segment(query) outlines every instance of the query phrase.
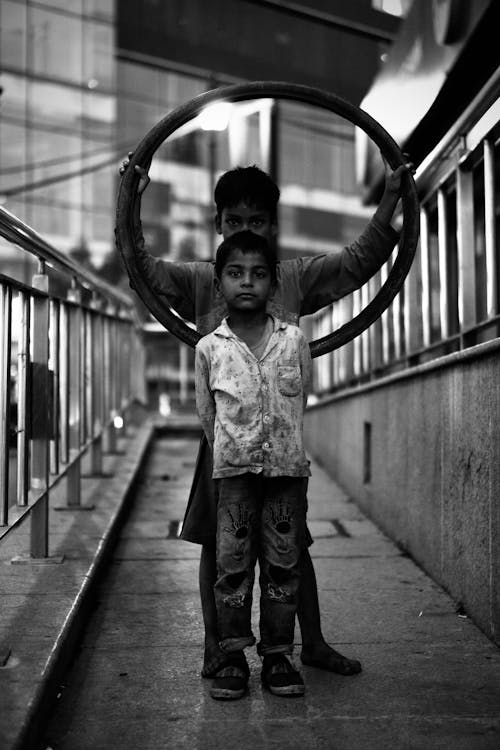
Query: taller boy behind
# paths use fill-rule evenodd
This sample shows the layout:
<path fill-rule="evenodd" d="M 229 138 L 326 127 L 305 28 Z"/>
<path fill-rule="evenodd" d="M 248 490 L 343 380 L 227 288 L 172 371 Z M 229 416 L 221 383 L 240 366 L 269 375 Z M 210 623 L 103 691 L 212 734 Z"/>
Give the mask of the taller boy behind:
<path fill-rule="evenodd" d="M 276 255 L 266 239 L 246 231 L 232 235 L 218 247 L 215 268 L 217 290 L 226 302 L 228 315 L 217 329 L 200 340 L 196 348 L 196 401 L 201 423 L 213 452 L 213 477 L 220 483 L 217 513 L 217 579 L 214 587 L 221 649 L 233 657 L 214 679 L 210 694 L 215 698 L 239 698 L 245 693 L 248 679 L 248 667 L 241 650 L 256 643 L 251 628 L 251 608 L 256 559 L 260 566 L 260 640 L 257 651 L 263 656 L 262 681 L 275 695 L 303 695 L 303 680 L 286 657 L 292 653 L 299 583 L 299 558 L 304 545 L 307 478 L 310 473 L 302 438 L 303 413 L 311 380 L 311 362 L 308 344 L 300 329 L 267 314 L 266 305 L 276 285 Z"/>

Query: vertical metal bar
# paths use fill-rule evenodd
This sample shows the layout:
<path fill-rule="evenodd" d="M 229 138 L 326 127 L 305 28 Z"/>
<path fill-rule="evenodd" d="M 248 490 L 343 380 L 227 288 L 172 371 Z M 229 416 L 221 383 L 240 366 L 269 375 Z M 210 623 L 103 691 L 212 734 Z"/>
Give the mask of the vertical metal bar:
<path fill-rule="evenodd" d="M 448 258 L 449 254 L 448 243 L 448 223 L 446 199 L 446 195 L 444 190 L 441 186 L 437 193 L 438 221 L 438 239 L 440 294 L 440 316 L 441 338 L 446 339 L 450 335 L 449 326 L 449 267 Z"/>
<path fill-rule="evenodd" d="M 330 352 L 327 357 L 329 366 L 329 377 L 328 388 L 330 389 L 334 386 L 338 385 L 340 377 L 339 359 L 337 355 L 339 352 Z M 340 315 L 338 303 L 334 303 L 331 307 L 331 311 L 330 316 L 325 316 L 325 333 L 328 326 L 330 331 L 335 330 L 340 326 Z"/>
<path fill-rule="evenodd" d="M 59 421 L 60 413 L 59 390 L 60 362 L 59 352 L 60 344 L 60 304 L 58 300 L 51 300 L 50 307 L 50 326 L 49 349 L 49 368 L 53 374 L 52 395 L 53 412 L 51 421 L 52 435 L 50 446 L 50 469 L 51 473 L 57 475 L 59 471 L 59 446 L 60 442 Z"/>
<path fill-rule="evenodd" d="M 421 257 L 421 243 L 419 241 L 414 262 L 405 281 L 405 301 L 404 314 L 405 324 L 405 346 L 406 354 L 410 355 L 421 347 L 421 328 L 422 322 L 419 309 L 420 305 L 419 294 L 419 273 L 421 266 L 420 255 Z"/>
<path fill-rule="evenodd" d="M 392 315 L 394 339 L 394 353 L 395 359 L 399 359 L 402 354 L 402 341 L 401 318 L 401 291 L 394 299 L 392 305 Z"/>
<path fill-rule="evenodd" d="M 343 376 L 345 380 L 350 381 L 354 374 L 354 344 L 352 340 L 347 344 L 341 348 L 344 360 L 344 367 Z M 342 304 L 344 307 L 344 323 L 353 317 L 353 299 L 351 294 L 341 299 Z"/>
<path fill-rule="evenodd" d="M 355 375 L 358 376 L 361 374 L 362 361 L 361 363 L 361 337 L 359 336 L 354 339 L 353 366 Z M 361 311 L 361 293 L 359 288 L 352 293 L 353 305 L 353 318 Z"/>
<path fill-rule="evenodd" d="M 430 292 L 430 277 L 429 254 L 429 222 L 427 208 L 422 206 L 420 214 L 420 223 L 421 227 L 420 236 L 420 245 L 421 251 L 420 255 L 421 263 L 421 301 L 422 317 L 423 343 L 424 347 L 428 347 L 431 343 Z"/>
<path fill-rule="evenodd" d="M 126 403 L 130 405 L 133 399 L 132 392 L 132 369 L 134 362 L 132 357 L 133 351 L 134 335 L 133 326 L 130 320 L 125 323 L 126 339 L 125 366 L 125 383 L 126 391 L 125 395 Z"/>
<path fill-rule="evenodd" d="M 23 291 L 20 295 L 20 336 L 18 344 L 18 407 L 17 430 L 17 450 L 18 454 L 17 465 L 17 504 L 23 507 L 28 504 L 29 480 L 29 424 L 28 405 L 30 401 L 30 341 L 31 319 L 31 298 Z"/>
<path fill-rule="evenodd" d="M 361 369 L 362 373 L 368 372 L 370 365 L 370 339 L 368 330 L 364 330 L 361 335 Z M 362 308 L 366 307 L 369 301 L 369 293 L 368 284 L 364 284 L 360 289 L 361 295 L 361 302 Z"/>
<path fill-rule="evenodd" d="M 465 167 L 458 167 L 457 172 L 457 240 L 458 262 L 458 301 L 460 330 L 472 326 L 476 323 L 476 279 L 474 229 L 473 202 L 473 176 L 471 171 Z"/>
<path fill-rule="evenodd" d="M 43 495 L 37 501 L 30 514 L 31 523 L 30 546 L 30 556 L 36 558 L 48 558 L 48 488 L 49 466 L 49 378 L 48 366 L 49 356 L 49 300 L 48 296 L 49 282 L 47 274 L 43 272 L 42 263 L 42 273 L 35 275 L 32 284 L 34 288 L 44 292 L 43 296 L 33 296 L 33 325 L 32 348 L 33 371 L 32 390 L 33 416 L 31 470 L 32 487 L 43 490 Z"/>
<path fill-rule="evenodd" d="M 102 359 L 100 352 L 100 318 L 98 313 L 99 301 L 94 293 L 91 303 L 92 309 L 89 313 L 88 358 L 88 374 L 89 380 L 88 403 L 88 416 L 89 432 L 91 440 L 90 449 L 90 471 L 92 475 L 102 474 L 102 422 L 100 416 L 100 397 L 101 389 L 99 365 Z"/>
<path fill-rule="evenodd" d="M 88 433 L 87 424 L 87 416 L 86 405 L 88 392 L 87 387 L 86 350 L 87 352 L 87 329 L 86 312 L 83 307 L 79 306 L 78 311 L 78 336 L 80 344 L 79 359 L 79 434 L 78 450 L 85 445 Z M 81 306 L 82 301 L 80 292 L 79 302 Z"/>
<path fill-rule="evenodd" d="M 379 318 L 369 327 L 370 337 L 370 351 L 371 355 L 370 370 L 374 370 L 380 367 L 382 362 L 382 324 Z M 370 298 L 373 298 L 380 288 L 381 284 L 381 272 L 379 271 L 369 280 Z"/>
<path fill-rule="evenodd" d="M 114 408 L 114 378 L 115 374 L 114 370 L 113 343 L 113 333 L 112 329 L 113 321 L 109 313 L 113 313 L 112 309 L 109 306 L 107 310 L 108 315 L 104 319 L 104 388 L 105 392 L 104 405 L 104 417 L 106 426 L 105 435 L 105 445 L 104 450 L 109 453 L 116 453 L 116 432 L 113 424 L 109 422 L 110 418 L 115 415 Z"/>
<path fill-rule="evenodd" d="M 85 407 L 84 443 L 86 443 L 94 437 L 93 413 L 94 395 L 94 383 L 92 369 L 92 355 L 94 343 L 93 330 L 93 312 L 90 310 L 84 310 L 84 317 L 85 342 L 84 351 L 84 371 Z"/>
<path fill-rule="evenodd" d="M 116 322 L 117 330 L 117 369 L 118 373 L 117 404 L 117 412 L 122 415 L 123 422 L 122 431 L 124 435 L 125 422 L 126 414 L 125 415 L 126 393 L 126 370 L 127 366 L 126 359 L 126 325 L 123 318 L 123 314 L 120 314 Z"/>
<path fill-rule="evenodd" d="M 69 456 L 71 464 L 67 472 L 66 490 L 68 507 L 79 507 L 81 503 L 81 470 L 79 454 L 81 443 L 82 399 L 82 323 L 81 291 L 73 287 L 68 293 L 68 300 L 73 303 L 68 307 L 69 319 L 69 379 L 68 383 L 69 389 Z"/>
<path fill-rule="evenodd" d="M 486 280 L 487 316 L 492 317 L 497 314 L 498 306 L 498 262 L 496 252 L 496 228 L 495 205 L 495 164 L 494 143 L 487 139 L 483 143 L 484 153 L 484 176 L 485 210 L 485 243 L 486 265 Z"/>
<path fill-rule="evenodd" d="M 12 296 L 11 288 L 4 284 L 0 284 L 0 310 L 1 314 L 0 329 L 0 344 L 1 348 L 0 355 L 0 526 L 8 525 L 9 491 L 9 456 L 10 410 L 10 392 L 11 382 L 10 371 L 11 367 L 10 358 L 11 354 Z"/>
<path fill-rule="evenodd" d="M 60 311 L 60 328 L 59 367 L 59 400 L 60 422 L 60 460 L 66 464 L 69 462 L 69 355 L 69 343 L 70 339 L 69 322 L 69 313 L 68 306 L 65 302 L 61 302 Z"/>
<path fill-rule="evenodd" d="M 389 325 L 390 321 L 389 319 L 390 313 L 388 308 L 381 315 L 381 350 L 382 363 L 386 365 L 389 361 Z M 389 263 L 385 263 L 380 270 L 380 280 L 382 287 L 388 277 Z"/>

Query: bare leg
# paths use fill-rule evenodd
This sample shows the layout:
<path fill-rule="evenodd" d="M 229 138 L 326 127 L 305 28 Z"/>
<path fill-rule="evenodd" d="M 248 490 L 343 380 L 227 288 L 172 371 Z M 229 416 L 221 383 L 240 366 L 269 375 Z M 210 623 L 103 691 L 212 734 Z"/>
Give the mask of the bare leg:
<path fill-rule="evenodd" d="M 302 554 L 301 565 L 301 576 L 298 607 L 297 612 L 302 638 L 301 661 L 305 664 L 340 674 L 347 675 L 358 674 L 361 670 L 361 665 L 359 661 L 345 657 L 334 649 L 330 647 L 324 638 L 321 629 L 319 604 L 316 577 L 312 561 L 307 547 Z"/>
<path fill-rule="evenodd" d="M 202 670 L 202 677 L 213 677 L 227 657 L 220 649 L 217 625 L 217 616 L 213 589 L 216 579 L 216 554 L 215 545 L 203 545 L 200 559 L 199 576 L 199 586 L 203 619 L 205 631 L 204 662 Z"/>

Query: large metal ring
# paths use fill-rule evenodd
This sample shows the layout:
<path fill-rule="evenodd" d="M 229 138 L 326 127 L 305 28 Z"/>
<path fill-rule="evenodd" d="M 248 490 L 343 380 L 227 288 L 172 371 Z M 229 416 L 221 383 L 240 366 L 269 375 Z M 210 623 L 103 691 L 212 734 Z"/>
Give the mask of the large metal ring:
<path fill-rule="evenodd" d="M 133 219 L 136 203 L 140 198 L 137 193 L 139 177 L 134 169 L 135 165 L 147 166 L 158 148 L 172 133 L 195 117 L 209 104 L 216 102 L 235 102 L 260 98 L 279 98 L 307 103 L 336 113 L 362 129 L 376 145 L 393 170 L 405 162 L 403 155 L 397 144 L 382 126 L 364 111 L 339 97 L 316 88 L 283 82 L 260 81 L 227 86 L 206 92 L 175 109 L 150 130 L 137 147 L 123 176 L 118 197 L 116 219 L 116 241 L 134 288 L 154 316 L 174 335 L 194 348 L 201 335 L 179 318 L 153 290 L 143 275 L 138 261 Z M 355 317 L 328 335 L 310 343 L 311 355 L 316 357 L 336 349 L 350 341 L 371 325 L 386 309 L 399 291 L 410 268 L 416 249 L 419 231 L 419 208 L 415 182 L 408 171 L 403 175 L 402 188 L 403 225 L 397 255 L 387 279 L 376 295 Z"/>

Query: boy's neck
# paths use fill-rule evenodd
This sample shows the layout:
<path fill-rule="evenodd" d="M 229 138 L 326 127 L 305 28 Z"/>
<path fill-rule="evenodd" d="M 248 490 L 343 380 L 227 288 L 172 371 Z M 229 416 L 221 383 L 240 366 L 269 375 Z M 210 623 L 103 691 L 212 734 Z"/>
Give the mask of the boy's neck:
<path fill-rule="evenodd" d="M 227 322 L 233 333 L 247 343 L 252 344 L 263 335 L 269 316 L 264 308 L 263 310 L 248 312 L 234 311 L 230 311 Z"/>

